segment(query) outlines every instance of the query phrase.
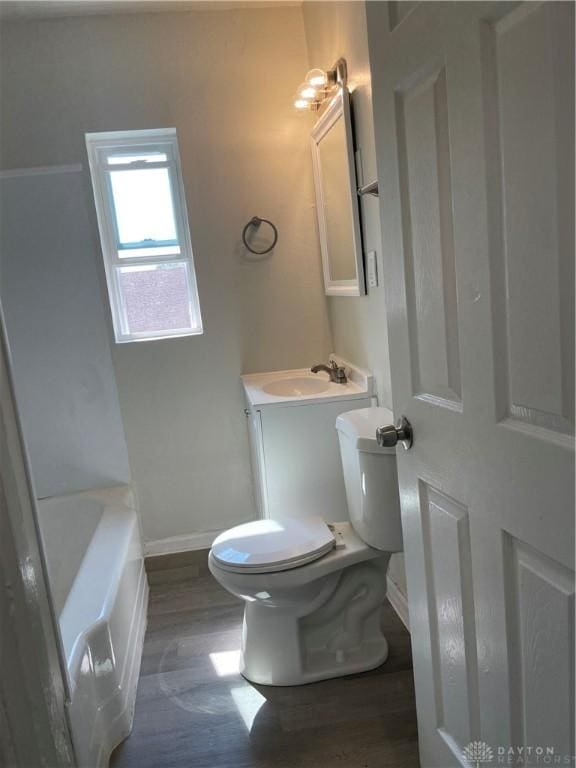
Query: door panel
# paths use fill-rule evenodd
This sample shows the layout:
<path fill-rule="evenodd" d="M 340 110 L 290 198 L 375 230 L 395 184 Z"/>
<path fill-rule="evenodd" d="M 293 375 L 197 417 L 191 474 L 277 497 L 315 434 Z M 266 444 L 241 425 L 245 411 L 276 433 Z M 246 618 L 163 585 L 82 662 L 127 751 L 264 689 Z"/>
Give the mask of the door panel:
<path fill-rule="evenodd" d="M 367 10 L 378 168 L 392 384 L 396 415 L 406 413 L 415 431 L 414 447 L 397 452 L 422 763 L 423 767 L 471 766 L 465 751 L 470 742 L 485 741 L 498 765 L 499 750 L 542 746 L 553 751 L 558 763 L 573 755 L 573 637 L 571 630 L 574 583 L 574 240 L 573 3 L 437 2 L 417 4 L 400 18 L 398 7 L 368 2 Z"/>
<path fill-rule="evenodd" d="M 450 158 L 446 71 L 443 66 L 416 78 L 410 76 L 408 84 L 396 88 L 396 107 L 400 178 L 405 249 L 405 261 L 413 393 L 423 398 L 430 398 L 435 402 L 459 409 L 461 397 L 452 211 Z"/>
<path fill-rule="evenodd" d="M 565 755 L 570 753 L 574 738 L 574 706 L 571 676 L 564 673 L 571 668 L 574 645 L 574 572 L 514 538 L 504 533 L 504 542 L 506 557 L 506 609 L 509 617 L 508 632 L 511 654 L 512 723 L 514 740 L 522 744 L 556 744 Z M 558 703 L 561 717 L 550 702 Z"/>
<path fill-rule="evenodd" d="M 449 744 L 465 745 L 476 737 L 479 727 L 478 678 L 476 664 L 476 636 L 474 624 L 474 599 L 472 587 L 471 552 L 468 511 L 465 506 L 428 485 L 420 481 L 420 496 L 430 622 L 431 626 L 431 646 L 435 676 L 436 727 Z"/>
<path fill-rule="evenodd" d="M 569 48 L 569 40 L 558 46 L 567 33 L 563 29 L 566 19 L 554 3 L 529 3 L 519 7 L 488 28 L 489 39 L 484 66 L 493 73 L 487 107 L 496 122 L 493 139 L 499 158 L 499 167 L 492 169 L 501 189 L 494 190 L 501 206 L 501 242 L 498 248 L 500 263 L 495 265 L 497 277 L 506 287 L 494 300 L 494 328 L 502 350 L 498 373 L 499 416 L 517 423 L 539 427 L 563 434 L 572 434 L 574 426 L 574 350 L 569 333 L 563 333 L 562 328 L 574 325 L 574 254 L 571 245 L 572 218 L 561 211 L 567 204 L 573 212 L 573 137 L 565 127 L 573 111 L 573 89 L 570 84 L 570 64 L 561 60 Z"/>

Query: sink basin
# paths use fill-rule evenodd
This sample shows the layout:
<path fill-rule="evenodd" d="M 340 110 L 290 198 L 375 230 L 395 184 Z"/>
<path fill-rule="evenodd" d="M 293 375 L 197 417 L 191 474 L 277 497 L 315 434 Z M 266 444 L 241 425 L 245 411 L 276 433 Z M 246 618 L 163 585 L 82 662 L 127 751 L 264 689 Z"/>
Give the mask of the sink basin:
<path fill-rule="evenodd" d="M 262 387 L 262 391 L 271 395 L 289 397 L 299 397 L 317 394 L 327 391 L 330 386 L 330 382 L 321 378 L 306 377 L 302 376 L 276 380 L 267 384 Z"/>
<path fill-rule="evenodd" d="M 369 399 L 373 390 L 372 374 L 343 361 L 350 374 L 345 384 L 337 384 L 330 381 L 328 376 L 324 371 L 314 375 L 309 368 L 304 368 L 245 374 L 241 376 L 245 397 L 249 408 L 256 407 L 277 408 L 306 406 L 342 401 L 342 411 L 347 410 L 344 400 Z"/>

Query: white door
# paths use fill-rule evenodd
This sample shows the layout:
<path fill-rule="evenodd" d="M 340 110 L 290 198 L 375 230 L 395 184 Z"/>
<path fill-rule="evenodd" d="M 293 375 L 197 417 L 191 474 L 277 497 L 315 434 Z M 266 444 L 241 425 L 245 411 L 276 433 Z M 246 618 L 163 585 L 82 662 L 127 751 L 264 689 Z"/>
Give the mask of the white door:
<path fill-rule="evenodd" d="M 398 454 L 422 766 L 567 764 L 574 751 L 573 655 L 574 585 L 574 244 L 573 240 L 574 106 L 574 7 L 572 3 L 367 3 L 394 404 L 397 417 L 404 412 L 414 428 L 414 448 Z"/>

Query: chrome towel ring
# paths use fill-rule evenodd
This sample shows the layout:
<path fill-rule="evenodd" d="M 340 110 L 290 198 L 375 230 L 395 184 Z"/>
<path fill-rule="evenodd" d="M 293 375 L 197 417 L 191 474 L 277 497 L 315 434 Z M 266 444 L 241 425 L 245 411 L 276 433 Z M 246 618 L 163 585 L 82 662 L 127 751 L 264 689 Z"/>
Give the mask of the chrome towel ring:
<path fill-rule="evenodd" d="M 278 240 L 278 231 L 275 225 L 269 220 L 254 216 L 245 226 L 242 232 L 242 240 L 246 248 L 252 253 L 258 255 L 263 255 L 269 253 L 275 246 Z M 268 224 L 271 228 L 273 232 L 273 240 L 270 246 L 262 250 L 256 250 L 247 242 L 247 232 L 252 227 L 259 228 L 262 223 Z"/>

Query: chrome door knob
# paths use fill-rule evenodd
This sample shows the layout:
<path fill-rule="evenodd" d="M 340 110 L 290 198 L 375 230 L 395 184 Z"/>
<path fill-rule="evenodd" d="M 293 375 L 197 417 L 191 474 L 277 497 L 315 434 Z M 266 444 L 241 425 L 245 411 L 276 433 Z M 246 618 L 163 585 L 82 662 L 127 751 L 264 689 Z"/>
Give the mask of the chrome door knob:
<path fill-rule="evenodd" d="M 411 424 L 406 417 L 402 415 L 397 425 L 387 425 L 376 429 L 376 437 L 378 445 L 382 447 L 392 447 L 396 446 L 398 442 L 401 442 L 406 450 L 412 447 L 413 441 L 413 432 Z"/>

